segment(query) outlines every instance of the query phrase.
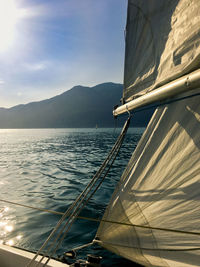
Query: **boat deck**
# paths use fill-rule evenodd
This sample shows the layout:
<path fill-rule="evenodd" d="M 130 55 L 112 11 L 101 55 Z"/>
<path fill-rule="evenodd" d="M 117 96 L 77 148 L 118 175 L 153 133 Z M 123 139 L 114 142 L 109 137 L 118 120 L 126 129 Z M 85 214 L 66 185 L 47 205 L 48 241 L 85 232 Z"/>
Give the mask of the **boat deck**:
<path fill-rule="evenodd" d="M 0 245 L 0 266 L 5 267 L 23 267 L 27 266 L 27 265 L 34 256 L 36 254 L 24 250 L 13 247 L 12 247 L 5 245 Z M 46 266 L 51 267 L 69 267 L 69 265 L 55 260 L 51 259 Z M 41 267 L 44 265 L 41 262 L 39 265 L 36 266 Z M 38 262 L 41 258 L 41 256 L 38 256 L 37 261 Z"/>

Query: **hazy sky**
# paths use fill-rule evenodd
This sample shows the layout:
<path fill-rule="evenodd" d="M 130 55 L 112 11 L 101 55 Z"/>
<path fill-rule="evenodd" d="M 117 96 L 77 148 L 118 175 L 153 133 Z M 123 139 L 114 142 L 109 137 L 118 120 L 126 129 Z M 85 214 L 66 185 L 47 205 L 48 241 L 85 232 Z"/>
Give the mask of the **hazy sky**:
<path fill-rule="evenodd" d="M 40 100 L 52 97 L 65 91 L 76 85 L 92 86 L 104 82 L 123 82 L 124 48 L 124 33 L 126 18 L 127 0 L 0 0 L 0 107 L 10 107 L 22 103 L 26 103 Z"/>

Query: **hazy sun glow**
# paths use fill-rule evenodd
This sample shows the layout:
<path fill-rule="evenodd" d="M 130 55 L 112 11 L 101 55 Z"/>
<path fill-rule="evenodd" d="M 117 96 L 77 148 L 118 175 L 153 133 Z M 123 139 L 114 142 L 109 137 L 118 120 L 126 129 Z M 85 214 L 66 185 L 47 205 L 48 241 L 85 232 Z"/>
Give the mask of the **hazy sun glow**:
<path fill-rule="evenodd" d="M 14 39 L 15 31 L 15 27 L 18 20 L 21 16 L 21 12 L 20 9 L 17 8 L 14 0 L 0 0 L 0 52 L 5 50 L 13 43 Z"/>

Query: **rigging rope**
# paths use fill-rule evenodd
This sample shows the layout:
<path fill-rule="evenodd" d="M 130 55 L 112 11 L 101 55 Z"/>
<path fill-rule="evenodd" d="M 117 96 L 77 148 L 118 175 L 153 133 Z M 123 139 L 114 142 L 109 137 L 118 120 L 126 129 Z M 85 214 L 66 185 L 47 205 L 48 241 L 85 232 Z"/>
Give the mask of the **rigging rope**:
<path fill-rule="evenodd" d="M 122 222 L 110 220 L 100 219 L 95 218 L 91 217 L 81 216 L 77 216 L 77 219 L 85 220 L 90 221 L 101 223 L 102 222 L 113 224 L 118 224 L 118 225 L 134 227 L 141 228 L 156 230 L 169 232 L 173 232 L 183 234 L 196 235 L 200 236 L 200 232 L 193 232 L 180 230 L 167 228 L 152 227 L 150 226 L 140 225 Z M 4 202 L 10 204 L 32 209 L 49 213 L 57 215 L 65 215 L 63 214 L 65 213 L 52 210 L 35 207 L 18 203 L 2 199 L 0 199 L 0 202 Z"/>
<path fill-rule="evenodd" d="M 183 249 L 180 249 L 176 248 L 178 249 L 162 248 L 158 248 L 148 247 L 150 248 L 146 247 L 147 248 L 143 247 L 140 247 L 139 249 L 142 250 L 157 251 L 170 251 L 174 252 L 185 251 L 193 251 L 200 250 L 200 247 L 195 247 Z M 138 249 L 138 247 L 134 246 L 128 246 L 127 244 L 127 246 L 123 244 L 116 244 L 115 242 L 114 246 L 117 246 L 127 248 L 132 248 L 138 250 Z M 99 240 L 94 240 L 95 242 L 100 244 L 102 243 L 111 245 L 111 243 L 107 242 L 103 242 Z"/>
<path fill-rule="evenodd" d="M 27 267 L 30 267 L 35 261 L 44 248 L 48 247 L 48 249 L 38 262 L 36 266 L 37 266 L 42 262 L 45 257 L 47 257 L 46 261 L 43 265 L 44 267 L 48 263 L 51 258 L 55 253 L 65 237 L 69 230 L 70 230 L 73 223 L 76 219 L 81 211 L 92 197 L 98 189 L 104 180 L 107 175 L 117 156 L 122 144 L 130 123 L 130 116 L 129 116 L 116 142 L 107 157 L 104 161 L 100 168 L 97 172 L 93 177 L 90 182 L 85 189 L 77 198 L 74 202 L 67 210 L 57 224 L 47 239 L 38 251 L 33 259 L 28 263 Z M 61 228 L 62 223 L 67 219 L 65 225 Z M 50 239 L 52 243 L 50 245 Z"/>

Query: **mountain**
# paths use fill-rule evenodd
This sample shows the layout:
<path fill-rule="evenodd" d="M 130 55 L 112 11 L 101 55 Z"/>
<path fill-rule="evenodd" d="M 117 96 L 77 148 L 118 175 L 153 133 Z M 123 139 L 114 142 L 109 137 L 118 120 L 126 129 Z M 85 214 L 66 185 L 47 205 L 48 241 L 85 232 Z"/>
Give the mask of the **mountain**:
<path fill-rule="evenodd" d="M 92 87 L 76 86 L 60 95 L 42 101 L 29 103 L 24 105 L 18 105 L 8 109 L 4 108 L 0 108 L 0 128 L 69 128 L 94 127 L 98 124 L 98 127 L 114 127 L 115 123 L 112 114 L 112 109 L 116 104 L 120 104 L 119 101 L 122 95 L 122 85 L 113 83 L 104 83 Z M 134 116 L 133 126 L 144 126 L 148 121 L 152 113 L 152 109 L 151 111 L 139 112 Z M 117 122 L 117 125 L 121 125 L 124 117 Z"/>

